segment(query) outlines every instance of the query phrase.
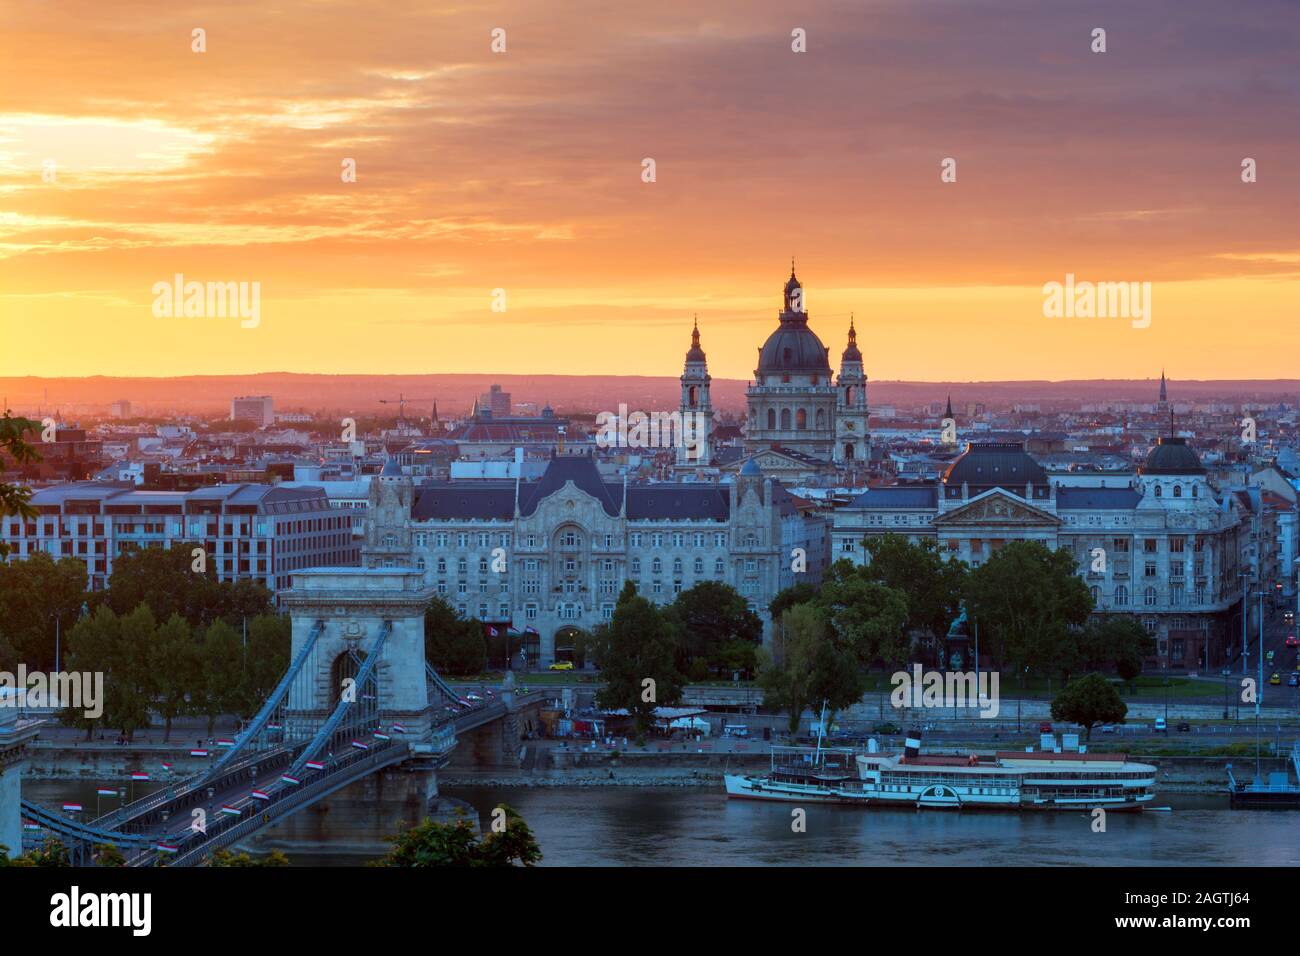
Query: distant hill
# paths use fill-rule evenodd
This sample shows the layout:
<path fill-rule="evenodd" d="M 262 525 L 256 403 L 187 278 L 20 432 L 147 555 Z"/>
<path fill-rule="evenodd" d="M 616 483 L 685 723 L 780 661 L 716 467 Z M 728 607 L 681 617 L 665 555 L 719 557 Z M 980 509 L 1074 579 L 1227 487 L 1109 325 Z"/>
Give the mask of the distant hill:
<path fill-rule="evenodd" d="M 278 411 L 308 410 L 329 413 L 396 413 L 396 405 L 384 406 L 378 400 L 408 396 L 407 416 L 427 419 L 436 400 L 441 418 L 462 416 L 491 384 L 498 384 L 518 402 L 549 403 L 559 412 L 616 410 L 620 402 L 645 411 L 676 408 L 681 394 L 676 377 L 456 374 L 406 375 L 320 375 L 272 372 L 253 375 L 222 375 L 155 377 L 0 378 L 0 395 L 16 413 L 33 414 L 37 412 L 94 413 L 123 398 L 131 402 L 133 414 L 180 412 L 218 414 L 228 411 L 232 396 L 270 394 Z M 1014 403 L 1076 403 L 1102 400 L 1155 401 L 1158 385 L 1156 380 L 1082 380 L 1074 381 L 932 382 L 870 382 L 870 403 L 908 406 L 952 397 L 956 407 L 975 401 L 999 407 Z M 1218 381 L 1176 381 L 1170 383 L 1170 398 L 1175 401 L 1217 399 L 1275 402 L 1300 398 L 1300 380 Z M 744 409 L 747 381 L 714 378 L 713 401 L 718 410 L 736 412 Z"/>

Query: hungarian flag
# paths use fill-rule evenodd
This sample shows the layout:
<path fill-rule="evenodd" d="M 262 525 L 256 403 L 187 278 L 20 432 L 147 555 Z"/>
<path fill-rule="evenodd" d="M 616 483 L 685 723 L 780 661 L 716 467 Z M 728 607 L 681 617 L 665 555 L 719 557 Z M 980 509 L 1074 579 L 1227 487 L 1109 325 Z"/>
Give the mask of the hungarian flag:
<path fill-rule="evenodd" d="M 177 853 L 179 848 L 175 845 L 164 843 L 159 843 L 155 845 L 157 851 L 167 853 Z"/>
<path fill-rule="evenodd" d="M 23 820 L 23 829 L 31 831 L 36 831 L 42 829 L 39 825 L 31 821 Z"/>
<path fill-rule="evenodd" d="M 300 779 L 287 774 L 280 777 L 280 779 L 284 782 L 291 785 L 298 785 L 301 781 Z"/>
<path fill-rule="evenodd" d="M 323 762 L 312 760 L 308 760 L 305 765 L 307 768 L 315 770 L 323 770 L 324 766 Z"/>
<path fill-rule="evenodd" d="M 240 816 L 242 812 L 240 809 L 229 805 L 223 805 L 221 809 L 223 813 L 234 816 Z"/>
<path fill-rule="evenodd" d="M 540 634 L 536 628 L 530 626 L 525 628 L 525 633 L 535 635 Z"/>
<path fill-rule="evenodd" d="M 192 749 L 189 754 L 194 757 L 209 757 L 209 751 L 205 749 Z"/>
<path fill-rule="evenodd" d="M 273 730 L 277 730 L 282 729 L 282 725 L 277 723 L 267 723 L 267 729 Z"/>
<path fill-rule="evenodd" d="M 234 747 L 235 741 L 231 739 L 227 739 L 223 738 L 217 740 L 217 746 L 225 748 Z"/>
<path fill-rule="evenodd" d="M 391 727 L 392 731 L 399 734 L 404 734 L 406 730 L 403 724 L 394 723 Z"/>
<path fill-rule="evenodd" d="M 373 732 L 373 736 L 377 739 L 384 740 L 390 740 L 391 738 L 389 735 L 377 730 Z"/>
<path fill-rule="evenodd" d="M 365 750 L 369 750 L 369 745 L 357 740 L 351 741 L 351 746 L 357 749 Z"/>
<path fill-rule="evenodd" d="M 132 781 L 147 781 L 150 779 L 148 774 L 143 772 L 132 772 L 131 777 Z"/>
<path fill-rule="evenodd" d="M 63 803 L 62 810 L 70 812 L 80 812 L 83 810 L 83 806 L 78 803 Z"/>
<path fill-rule="evenodd" d="M 162 762 L 161 765 L 163 769 L 168 771 L 172 770 L 173 766 L 172 762 Z"/>
<path fill-rule="evenodd" d="M 271 799 L 269 795 L 263 791 L 259 790 L 254 790 L 250 793 L 252 798 L 260 800 L 269 800 Z"/>
<path fill-rule="evenodd" d="M 97 795 L 102 796 L 117 796 L 117 792 L 115 789 L 101 788 L 97 788 Z"/>

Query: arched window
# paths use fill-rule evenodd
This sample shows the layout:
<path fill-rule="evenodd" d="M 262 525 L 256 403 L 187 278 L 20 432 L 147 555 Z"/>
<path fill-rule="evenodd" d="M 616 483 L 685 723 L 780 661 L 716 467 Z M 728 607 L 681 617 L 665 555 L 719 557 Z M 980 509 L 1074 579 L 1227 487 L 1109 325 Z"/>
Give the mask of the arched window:
<path fill-rule="evenodd" d="M 844 401 L 846 405 L 851 405 L 853 396 L 853 386 L 846 386 L 844 393 Z"/>
<path fill-rule="evenodd" d="M 777 425 L 776 413 L 774 409 L 769 408 L 767 412 L 767 426 L 768 430 L 775 430 Z"/>
<path fill-rule="evenodd" d="M 782 409 L 780 415 L 780 424 L 781 430 L 786 431 L 790 430 L 791 424 L 791 419 L 790 410 L 788 409 Z"/>
<path fill-rule="evenodd" d="M 796 428 L 799 430 L 805 430 L 807 427 L 807 411 L 801 407 L 796 413 Z"/>
<path fill-rule="evenodd" d="M 1192 498 L 1198 498 L 1198 486 L 1194 484 L 1191 488 L 1191 494 Z"/>
<path fill-rule="evenodd" d="M 844 445 L 844 458 L 847 460 L 853 460 L 855 456 L 855 447 L 852 443 Z"/>
<path fill-rule="evenodd" d="M 826 426 L 826 421 L 825 410 L 819 408 L 816 413 L 815 421 L 816 423 L 815 427 L 819 430 L 824 430 Z"/>
<path fill-rule="evenodd" d="M 1163 490 L 1161 485 L 1157 484 L 1154 488 L 1154 495 L 1158 498 L 1162 497 Z"/>
<path fill-rule="evenodd" d="M 1127 606 L 1128 602 L 1128 592 L 1126 586 L 1120 585 L 1115 588 L 1114 602 L 1116 606 Z"/>
<path fill-rule="evenodd" d="M 1144 593 L 1144 602 L 1146 606 L 1154 606 L 1156 603 L 1156 590 L 1152 587 L 1147 587 Z"/>
<path fill-rule="evenodd" d="M 1173 498 L 1182 498 L 1182 490 L 1181 485 L 1176 484 L 1173 488 Z"/>
<path fill-rule="evenodd" d="M 690 407 L 695 407 L 697 403 L 697 386 L 690 386 L 688 390 L 688 403 Z"/>

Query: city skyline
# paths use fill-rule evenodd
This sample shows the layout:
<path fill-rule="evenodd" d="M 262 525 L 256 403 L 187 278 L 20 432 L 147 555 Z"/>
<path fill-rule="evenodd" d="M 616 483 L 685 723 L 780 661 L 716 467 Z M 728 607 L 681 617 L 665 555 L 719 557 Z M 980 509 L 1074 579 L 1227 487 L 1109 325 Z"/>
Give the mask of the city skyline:
<path fill-rule="evenodd" d="M 969 9 L 817 5 L 803 12 L 763 3 L 742 11 L 534 10 L 518 3 L 416 11 L 376 4 L 361 35 L 348 8 L 292 3 L 213 10 L 197 3 L 123 23 L 91 4 L 72 5 L 87 29 L 69 35 L 38 7 L 13 12 L 5 37 L 0 98 L 0 319 L 9 335 L 50 336 L 50 347 L 8 351 L 0 376 L 246 374 L 259 372 L 556 374 L 676 376 L 696 313 L 713 376 L 751 379 L 756 346 L 773 328 L 792 254 L 806 288 L 810 325 L 837 356 L 854 314 L 868 379 L 895 381 L 1148 378 L 1165 366 L 1184 379 L 1289 379 L 1300 257 L 1291 226 L 1298 210 L 1295 108 L 1284 79 L 1297 67 L 1296 26 L 1272 3 L 1242 13 L 1207 4 L 1100 5 L 1024 18 L 1025 4 L 1002 2 Z M 1152 283 L 1150 327 L 1121 318 L 1047 318 L 1042 287 L 1072 277 L 1091 282 Z M 197 282 L 258 283 L 261 315 L 253 328 L 234 317 L 156 318 L 154 288 L 178 275 Z M 1107 30 L 1107 52 L 1091 52 L 1095 27 Z M 1244 158 L 1258 162 L 1258 181 L 1242 182 Z M 944 159 L 956 159 L 956 182 L 940 181 Z M 192 29 L 205 29 L 205 53 L 192 52 Z M 356 160 L 356 183 L 340 179 L 345 159 Z M 792 50 L 792 30 L 806 31 L 806 53 Z M 506 30 L 504 53 L 491 50 L 495 28 Z M 655 182 L 643 182 L 643 159 L 655 159 Z M 495 289 L 504 290 L 506 312 L 492 312 Z"/>

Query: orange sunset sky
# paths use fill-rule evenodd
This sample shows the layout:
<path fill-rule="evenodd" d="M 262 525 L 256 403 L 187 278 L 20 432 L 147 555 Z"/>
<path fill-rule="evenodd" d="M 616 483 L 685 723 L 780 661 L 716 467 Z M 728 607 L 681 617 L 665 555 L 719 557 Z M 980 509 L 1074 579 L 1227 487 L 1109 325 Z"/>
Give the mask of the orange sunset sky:
<path fill-rule="evenodd" d="M 808 315 L 837 364 L 853 311 L 870 378 L 911 380 L 1122 377 L 1295 378 L 1300 316 L 1300 5 L 1291 0 L 1094 2 L 537 2 L 24 2 L 0 2 L 0 375 L 175 375 L 269 371 L 679 374 L 695 312 L 714 376 L 747 379 L 775 318 L 792 254 L 807 291 Z M 1042 286 L 1069 273 L 1081 280 L 1152 282 L 1152 321 L 1044 318 Z M 152 287 L 178 273 L 190 280 L 261 283 L 261 325 L 244 330 L 236 318 L 155 318 Z M 1093 27 L 1106 29 L 1107 53 L 1090 52 Z M 957 182 L 939 181 L 944 157 L 957 160 Z M 1257 160 L 1258 182 L 1241 182 L 1243 158 Z M 206 30 L 207 53 L 191 52 L 193 28 Z M 506 30 L 506 53 L 491 52 L 492 29 Z M 806 30 L 807 53 L 791 52 L 793 29 Z M 357 182 L 341 182 L 343 159 L 356 159 Z M 495 288 L 505 289 L 507 312 L 490 311 Z M 656 160 L 656 182 L 641 181 L 645 157 Z"/>

